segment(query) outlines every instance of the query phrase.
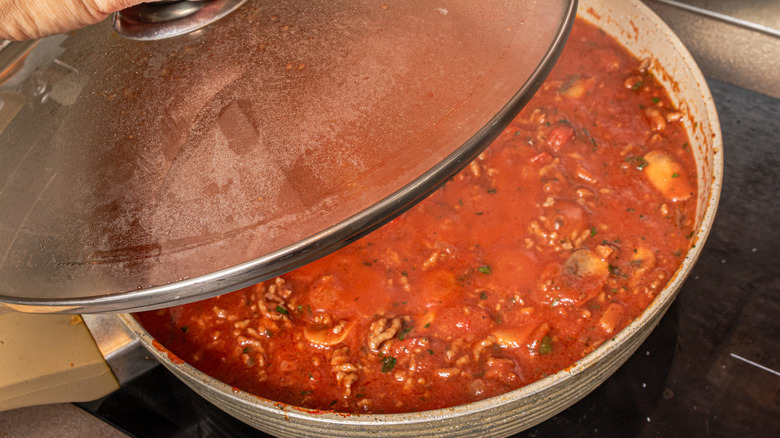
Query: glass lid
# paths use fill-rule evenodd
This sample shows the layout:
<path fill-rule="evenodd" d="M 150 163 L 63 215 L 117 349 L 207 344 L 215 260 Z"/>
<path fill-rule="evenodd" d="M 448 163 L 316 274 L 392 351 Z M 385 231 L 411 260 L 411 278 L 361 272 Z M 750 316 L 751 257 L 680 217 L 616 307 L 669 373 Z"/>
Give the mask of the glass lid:
<path fill-rule="evenodd" d="M 153 309 L 207 298 L 271 278 L 334 251 L 388 221 L 428 195 L 483 150 L 529 100 L 555 62 L 575 17 L 576 0 L 417 0 L 411 1 L 319 0 L 249 1 L 219 20 L 184 35 L 151 41 L 120 36 L 109 20 L 70 34 L 53 36 L 33 43 L 0 44 L 0 304 L 20 311 L 81 313 Z"/>

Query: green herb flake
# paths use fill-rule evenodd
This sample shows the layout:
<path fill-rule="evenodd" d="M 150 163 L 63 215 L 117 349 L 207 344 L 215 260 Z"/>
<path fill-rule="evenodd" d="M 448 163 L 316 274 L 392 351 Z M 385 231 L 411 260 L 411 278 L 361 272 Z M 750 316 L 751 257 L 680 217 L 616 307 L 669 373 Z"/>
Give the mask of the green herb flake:
<path fill-rule="evenodd" d="M 408 276 L 408 272 L 406 271 L 402 271 L 401 274 L 402 276 L 406 277 Z"/>
<path fill-rule="evenodd" d="M 690 239 L 694 236 L 695 232 L 696 231 L 691 231 L 691 233 L 689 233 L 686 237 L 686 239 Z"/>
<path fill-rule="evenodd" d="M 683 142 L 682 148 L 684 149 L 688 149 L 686 148 L 690 145 L 688 144 L 690 143 L 686 142 L 684 144 Z"/>
<path fill-rule="evenodd" d="M 487 193 L 492 194 L 498 193 L 496 192 L 498 191 L 494 188 L 491 188 L 487 190 Z"/>
<path fill-rule="evenodd" d="M 290 313 L 285 308 L 280 305 L 277 305 L 275 309 L 275 311 L 279 313 L 284 315 L 288 315 Z"/>
<path fill-rule="evenodd" d="M 432 349 L 428 349 L 427 351 L 428 351 L 430 355 L 434 355 L 434 353 Z"/>
<path fill-rule="evenodd" d="M 250 353 L 251 351 L 250 347 L 246 347 L 243 349 L 243 353 L 246 354 Z"/>
<path fill-rule="evenodd" d="M 675 172 L 675 173 L 672 174 L 672 178 L 678 178 L 680 175 L 679 174 Z"/>
<path fill-rule="evenodd" d="M 545 355 L 549 354 L 553 352 L 553 342 L 550 336 L 546 334 L 541 340 L 538 349 L 538 353 L 541 355 Z"/>
<path fill-rule="evenodd" d="M 381 369 L 382 373 L 387 373 L 391 371 L 395 367 L 396 363 L 396 358 L 395 358 L 391 356 L 387 356 L 382 359 L 382 365 Z"/>
<path fill-rule="evenodd" d="M 334 400 L 328 405 L 332 406 L 336 404 L 337 402 L 337 400 Z"/>
<path fill-rule="evenodd" d="M 643 82 L 642 80 L 638 80 L 631 86 L 631 90 L 633 91 L 637 91 L 642 88 Z"/>
<path fill-rule="evenodd" d="M 560 300 L 557 296 L 556 299 L 555 297 L 551 303 L 551 307 L 553 307 L 557 306 Z"/>
<path fill-rule="evenodd" d="M 662 100 L 658 97 L 653 97 L 652 100 L 653 103 L 658 103 Z"/>
<path fill-rule="evenodd" d="M 398 335 L 398 339 L 400 340 L 404 340 L 406 336 L 413 328 L 414 327 L 408 327 L 401 330 Z"/>
<path fill-rule="evenodd" d="M 484 212 L 475 212 L 475 215 L 480 216 L 484 214 Z"/>
<path fill-rule="evenodd" d="M 429 328 L 431 324 L 430 322 L 428 323 L 423 327 L 425 328 Z"/>
<path fill-rule="evenodd" d="M 592 237 L 597 235 L 597 231 L 596 227 L 591 227 L 590 230 L 590 236 Z"/>
<path fill-rule="evenodd" d="M 186 333 L 188 330 L 189 329 L 188 326 L 184 326 L 180 327 L 180 330 L 184 333 Z"/>
<path fill-rule="evenodd" d="M 480 294 L 480 299 L 484 300 L 487 299 L 488 295 L 487 297 L 487 292 L 483 291 Z"/>
<path fill-rule="evenodd" d="M 300 392 L 300 395 L 303 396 L 309 395 L 313 393 L 313 391 L 311 390 L 304 390 Z"/>
<path fill-rule="evenodd" d="M 490 265 L 486 265 L 478 268 L 478 271 L 484 274 L 486 274 L 488 275 L 492 273 L 492 269 Z"/>
<path fill-rule="evenodd" d="M 643 158 L 645 157 L 637 156 L 631 156 L 625 158 L 624 161 L 628 163 L 634 163 L 635 167 L 639 170 L 643 170 L 649 163 Z"/>

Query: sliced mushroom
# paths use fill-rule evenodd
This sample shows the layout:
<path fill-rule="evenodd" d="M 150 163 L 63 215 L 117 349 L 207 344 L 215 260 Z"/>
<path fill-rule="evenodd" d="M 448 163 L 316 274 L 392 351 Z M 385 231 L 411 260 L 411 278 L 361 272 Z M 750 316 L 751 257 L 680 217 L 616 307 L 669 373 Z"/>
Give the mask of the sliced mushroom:
<path fill-rule="evenodd" d="M 309 342 L 325 346 L 334 346 L 343 342 L 354 325 L 354 322 L 348 322 L 344 320 L 333 326 L 323 326 L 325 325 L 308 326 L 304 328 L 304 335 Z"/>
<path fill-rule="evenodd" d="M 687 173 L 681 164 L 673 157 L 666 152 L 658 150 L 654 150 L 644 155 L 644 159 L 647 164 L 644 168 L 644 173 L 652 185 L 661 192 L 664 197 L 673 201 L 681 201 L 689 198 L 694 194 L 694 189 L 689 182 L 689 178 Z"/>
<path fill-rule="evenodd" d="M 573 99 L 578 99 L 582 97 L 585 93 L 591 89 L 595 81 L 595 78 L 583 78 L 581 77 L 571 82 L 568 82 L 563 85 L 559 91 L 559 94 L 562 96 Z"/>
<path fill-rule="evenodd" d="M 639 285 L 643 280 L 644 276 L 654 268 L 656 264 L 656 258 L 654 252 L 650 249 L 646 247 L 638 247 L 635 251 L 631 259 L 631 263 L 634 268 L 631 278 L 628 285 L 633 288 Z"/>
<path fill-rule="evenodd" d="M 621 304 L 616 302 L 611 302 L 602 315 L 599 321 L 599 325 L 607 334 L 612 334 L 618 325 L 625 311 L 625 307 Z"/>
<path fill-rule="evenodd" d="M 583 248 L 576 251 L 564 262 L 563 266 L 564 272 L 572 274 L 580 277 L 591 276 L 606 277 L 609 273 L 609 267 L 607 262 L 598 257 L 595 253 L 588 249 Z"/>
<path fill-rule="evenodd" d="M 530 337 L 537 327 L 533 325 L 528 325 L 520 327 L 504 329 L 503 328 L 493 331 L 491 335 L 496 344 L 500 345 L 501 347 L 513 349 L 521 347 L 527 344 Z"/>

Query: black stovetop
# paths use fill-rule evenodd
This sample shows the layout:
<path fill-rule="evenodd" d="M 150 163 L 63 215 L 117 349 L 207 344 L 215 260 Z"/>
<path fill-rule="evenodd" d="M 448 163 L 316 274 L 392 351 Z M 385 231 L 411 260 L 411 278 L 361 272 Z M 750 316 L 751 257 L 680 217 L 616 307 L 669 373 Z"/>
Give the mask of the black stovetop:
<path fill-rule="evenodd" d="M 700 258 L 668 313 L 639 350 L 607 381 L 581 401 L 551 419 L 516 436 L 521 437 L 582 437 L 587 436 L 660 437 L 780 437 L 780 254 L 780 100 L 713 80 L 708 81 L 719 113 L 724 141 L 725 170 L 721 200 L 714 226 Z M 160 365 L 101 400 L 78 405 L 134 437 L 255 437 L 264 435 L 227 415 L 193 392 Z"/>

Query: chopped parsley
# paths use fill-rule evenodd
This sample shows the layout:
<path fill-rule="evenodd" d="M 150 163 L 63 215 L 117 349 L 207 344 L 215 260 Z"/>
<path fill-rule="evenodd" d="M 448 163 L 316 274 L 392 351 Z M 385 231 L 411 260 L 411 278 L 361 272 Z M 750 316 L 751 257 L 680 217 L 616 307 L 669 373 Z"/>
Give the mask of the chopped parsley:
<path fill-rule="evenodd" d="M 652 99 L 653 103 L 658 103 L 662 100 L 658 97 L 653 97 Z"/>
<path fill-rule="evenodd" d="M 480 299 L 484 300 L 487 299 L 487 293 L 486 291 L 482 291 L 480 294 Z"/>
<path fill-rule="evenodd" d="M 638 91 L 643 86 L 643 82 L 642 80 L 638 80 L 631 86 L 631 90 L 634 91 Z"/>
<path fill-rule="evenodd" d="M 400 340 L 404 340 L 406 336 L 413 328 L 414 327 L 408 327 L 401 330 L 398 335 L 398 339 Z"/>
<path fill-rule="evenodd" d="M 498 191 L 494 188 L 491 188 L 487 190 L 487 193 L 492 194 L 498 193 L 496 192 Z"/>
<path fill-rule="evenodd" d="M 680 175 L 679 174 L 675 172 L 675 173 L 672 174 L 672 178 L 678 178 Z"/>
<path fill-rule="evenodd" d="M 644 158 L 645 157 L 637 156 L 628 156 L 630 157 L 626 157 L 624 161 L 628 163 L 632 163 L 633 162 L 635 166 L 638 170 L 641 170 L 649 164 Z"/>
<path fill-rule="evenodd" d="M 425 328 L 429 328 L 431 323 L 430 322 L 428 323 L 423 327 Z"/>
<path fill-rule="evenodd" d="M 597 231 L 596 227 L 591 227 L 590 230 L 590 236 L 595 236 L 597 235 Z"/>
<path fill-rule="evenodd" d="M 381 369 L 382 373 L 387 373 L 389 372 L 395 367 L 396 363 L 396 358 L 395 358 L 391 356 L 387 356 L 382 359 L 382 367 Z"/>
<path fill-rule="evenodd" d="M 488 274 L 488 275 L 492 273 L 492 269 L 490 265 L 486 265 L 478 268 L 478 271 L 484 274 Z"/>
<path fill-rule="evenodd" d="M 549 335 L 545 335 L 541 340 L 538 349 L 538 353 L 542 355 L 546 355 L 553 352 L 553 341 Z"/>
<path fill-rule="evenodd" d="M 250 347 L 246 347 L 243 349 L 243 353 L 246 354 L 250 353 L 251 351 Z"/>
<path fill-rule="evenodd" d="M 188 331 L 188 326 L 184 326 L 180 327 L 180 330 L 185 333 Z"/>
<path fill-rule="evenodd" d="M 285 308 L 280 305 L 277 305 L 275 309 L 275 311 L 281 314 L 287 315 L 290 313 Z"/>

